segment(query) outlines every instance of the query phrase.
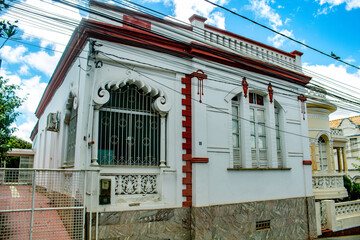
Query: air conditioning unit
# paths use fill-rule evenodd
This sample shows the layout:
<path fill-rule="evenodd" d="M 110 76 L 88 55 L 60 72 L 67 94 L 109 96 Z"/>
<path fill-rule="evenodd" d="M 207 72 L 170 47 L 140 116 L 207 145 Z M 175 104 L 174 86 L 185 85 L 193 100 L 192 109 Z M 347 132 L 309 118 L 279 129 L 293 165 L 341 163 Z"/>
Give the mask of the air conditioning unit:
<path fill-rule="evenodd" d="M 58 113 L 49 113 L 47 117 L 47 121 L 46 130 L 56 132 L 60 131 L 59 130 L 59 126 Z"/>

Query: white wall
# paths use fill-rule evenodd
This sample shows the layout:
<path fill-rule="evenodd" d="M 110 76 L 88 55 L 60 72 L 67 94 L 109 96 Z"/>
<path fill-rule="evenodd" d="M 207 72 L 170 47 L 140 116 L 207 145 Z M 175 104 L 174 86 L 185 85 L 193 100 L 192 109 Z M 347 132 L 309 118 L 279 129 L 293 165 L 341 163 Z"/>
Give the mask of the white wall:
<path fill-rule="evenodd" d="M 161 181 L 159 200 L 149 201 L 134 209 L 166 207 L 181 207 L 183 199 L 182 194 L 183 185 L 182 160 L 182 130 L 181 101 L 184 97 L 180 94 L 182 86 L 181 78 L 201 68 L 208 76 L 208 80 L 204 80 L 204 90 L 203 105 L 193 101 L 193 157 L 209 157 L 209 163 L 193 164 L 193 205 L 198 206 L 299 197 L 312 196 L 311 177 L 311 167 L 302 165 L 302 161 L 310 159 L 307 135 L 307 120 L 303 120 L 297 95 L 288 96 L 289 92 L 276 87 L 285 88 L 296 92 L 303 91 L 302 87 L 276 79 L 196 59 L 183 59 L 146 50 L 123 46 L 103 41 L 97 41 L 103 45 L 98 50 L 135 61 L 114 58 L 112 60 L 102 55 L 97 55 L 97 60 L 103 60 L 103 68 L 94 68 L 94 62 L 90 60 L 91 68 L 86 67 L 87 45 L 81 54 L 82 58 L 74 63 L 62 85 L 57 90 L 39 122 L 38 145 L 37 154 L 44 152 L 42 148 L 46 149 L 44 156 L 46 160 L 51 155 L 56 164 L 41 166 L 42 156 L 37 161 L 37 166 L 59 168 L 65 156 L 66 136 L 66 128 L 63 123 L 66 102 L 70 89 L 75 87 L 79 95 L 77 141 L 75 169 L 101 169 L 104 178 L 108 178 L 114 179 L 110 174 L 133 173 L 159 173 Z M 172 106 L 167 117 L 167 168 L 163 169 L 156 168 L 102 167 L 91 166 L 91 147 L 87 144 L 92 140 L 93 120 L 93 89 L 100 81 L 117 80 L 126 74 L 128 67 L 142 73 L 143 80 L 162 89 L 165 93 Z M 274 98 L 282 107 L 285 115 L 283 120 L 284 130 L 282 147 L 288 170 L 242 170 L 234 171 L 228 170 L 232 165 L 231 118 L 231 97 L 242 92 L 240 84 L 243 76 L 248 76 L 249 89 L 259 89 L 266 94 L 268 81 L 272 82 L 274 90 Z M 60 133 L 50 133 L 45 131 L 47 113 L 61 111 Z M 114 204 L 106 207 L 100 207 L 99 210 L 128 209 L 128 202 L 122 202 L 115 196 L 113 191 Z M 193 98 L 197 99 L 197 81 L 193 78 Z M 249 149 L 251 140 L 247 140 L 244 149 Z M 215 110 L 205 104 L 213 106 L 221 110 Z M 235 86 L 228 81 L 236 81 Z M 82 69 L 78 67 L 80 61 Z"/>

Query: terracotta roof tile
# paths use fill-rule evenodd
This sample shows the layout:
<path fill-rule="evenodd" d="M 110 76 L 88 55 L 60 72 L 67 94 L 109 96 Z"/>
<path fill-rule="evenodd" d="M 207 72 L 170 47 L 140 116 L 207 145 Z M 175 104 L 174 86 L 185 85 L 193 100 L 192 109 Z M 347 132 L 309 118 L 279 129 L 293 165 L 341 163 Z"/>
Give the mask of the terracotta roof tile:
<path fill-rule="evenodd" d="M 343 118 L 330 121 L 330 127 L 333 128 L 337 128 L 343 119 L 347 119 L 351 120 L 354 124 L 359 125 L 360 125 L 360 116 L 355 116 L 353 117 Z"/>

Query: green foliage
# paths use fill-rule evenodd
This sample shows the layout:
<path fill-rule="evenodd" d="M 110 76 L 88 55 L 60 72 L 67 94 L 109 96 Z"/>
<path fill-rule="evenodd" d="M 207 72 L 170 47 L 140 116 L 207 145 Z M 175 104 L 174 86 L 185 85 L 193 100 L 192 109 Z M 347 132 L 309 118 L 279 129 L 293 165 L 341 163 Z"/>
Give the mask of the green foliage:
<path fill-rule="evenodd" d="M 18 26 L 9 22 L 9 21 L 2 20 L 1 22 L 0 20 L 0 38 L 4 39 L 4 40 L 1 46 L 0 45 L 0 49 L 4 46 L 7 41 L 11 39 L 14 39 L 14 37 L 18 32 Z M 19 21 L 15 21 L 16 24 Z"/>
<path fill-rule="evenodd" d="M 12 133 L 16 130 L 11 125 L 19 114 L 16 110 L 19 106 L 20 107 L 24 100 L 16 95 L 16 90 L 20 89 L 18 85 L 8 84 L 8 80 L 4 79 L 0 75 L 0 159 L 2 162 L 5 158 L 5 154 L 11 147 L 9 143 Z"/>
<path fill-rule="evenodd" d="M 352 181 L 349 177 L 345 175 L 344 178 L 344 185 L 348 192 L 348 198 L 345 200 L 355 200 L 360 199 L 360 185 Z"/>
<path fill-rule="evenodd" d="M 7 143 L 9 147 L 9 151 L 11 149 L 31 149 L 32 145 L 31 143 L 16 137 L 17 136 L 11 136 Z M 20 163 L 20 157 L 11 156 L 13 157 L 11 157 L 7 156 L 5 157 L 6 167 L 9 168 L 18 168 Z"/>
<path fill-rule="evenodd" d="M 9 144 L 10 148 L 23 149 L 30 149 L 32 148 L 32 144 L 29 142 L 19 138 L 15 136 L 11 136 L 8 142 L 8 146 Z"/>
<path fill-rule="evenodd" d="M 3 9 L 9 8 L 10 6 L 7 2 L 6 0 L 0 0 L 0 11 Z"/>
<path fill-rule="evenodd" d="M 352 163 L 353 167 L 359 170 L 360 170 L 360 164 L 356 163 Z M 360 158 L 357 158 L 356 161 L 359 162 L 360 160 Z"/>

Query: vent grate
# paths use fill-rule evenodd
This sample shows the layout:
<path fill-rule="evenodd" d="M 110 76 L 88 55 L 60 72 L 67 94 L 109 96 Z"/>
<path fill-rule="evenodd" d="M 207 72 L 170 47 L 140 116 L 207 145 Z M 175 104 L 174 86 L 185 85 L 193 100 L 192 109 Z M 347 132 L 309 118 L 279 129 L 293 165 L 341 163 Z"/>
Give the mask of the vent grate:
<path fill-rule="evenodd" d="M 256 230 L 258 231 L 262 230 L 266 230 L 270 229 L 270 220 L 265 220 L 263 221 L 257 221 L 256 224 Z"/>

